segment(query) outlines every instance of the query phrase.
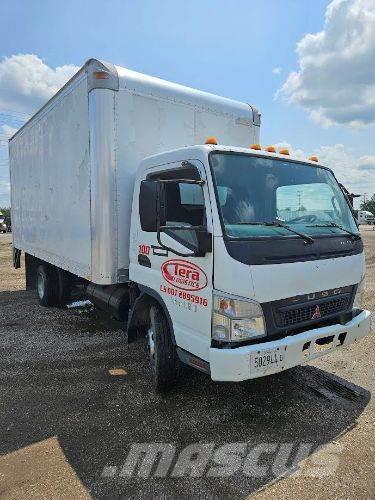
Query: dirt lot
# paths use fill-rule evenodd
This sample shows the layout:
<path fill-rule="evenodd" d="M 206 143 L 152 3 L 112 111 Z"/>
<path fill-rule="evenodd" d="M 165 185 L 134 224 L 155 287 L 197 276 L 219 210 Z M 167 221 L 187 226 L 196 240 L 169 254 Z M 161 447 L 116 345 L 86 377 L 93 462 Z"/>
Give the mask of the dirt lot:
<path fill-rule="evenodd" d="M 148 367 L 142 342 L 126 346 L 123 329 L 91 308 L 45 309 L 40 307 L 32 293 L 24 291 L 23 269 L 16 271 L 11 267 L 11 235 L 0 236 L 0 498 L 244 498 L 249 495 L 259 498 L 375 498 L 375 406 L 371 396 L 375 390 L 375 342 L 372 336 L 312 363 L 275 376 L 239 384 L 217 384 L 198 372 L 187 371 L 180 387 L 167 396 L 153 395 L 147 375 Z M 197 451 L 195 477 L 169 474 L 164 477 L 155 477 L 155 468 L 148 474 L 147 467 L 135 474 L 122 473 L 129 450 L 136 443 L 164 443 L 167 449 L 177 450 L 172 466 L 179 453 L 191 444 Z M 209 452 L 232 442 L 232 449 L 256 449 L 257 445 L 263 452 L 258 469 L 233 467 L 234 474 L 224 475 L 212 469 Z M 366 307 L 375 310 L 375 231 L 364 227 L 368 271 L 366 298 Z M 285 461 L 281 453 L 289 450 Z"/>

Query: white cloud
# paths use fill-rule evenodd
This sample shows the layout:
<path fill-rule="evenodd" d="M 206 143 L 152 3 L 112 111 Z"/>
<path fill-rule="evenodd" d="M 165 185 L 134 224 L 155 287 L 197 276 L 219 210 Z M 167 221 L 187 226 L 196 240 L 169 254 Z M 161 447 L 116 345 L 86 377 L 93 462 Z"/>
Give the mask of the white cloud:
<path fill-rule="evenodd" d="M 41 106 L 55 93 L 62 87 L 66 82 L 79 68 L 72 65 L 66 65 L 54 68 L 49 67 L 37 56 L 33 54 L 20 54 L 4 58 L 0 63 L 0 111 L 7 111 L 27 113 L 33 113 Z"/>
<path fill-rule="evenodd" d="M 305 35 L 296 46 L 299 60 L 299 70 L 291 73 L 277 95 L 284 95 L 290 102 L 300 105 L 308 111 L 313 119 L 323 125 L 344 124 L 356 127 L 375 122 L 375 0 L 333 0 L 326 9 L 324 29 L 319 32 Z"/>
<path fill-rule="evenodd" d="M 8 139 L 13 136 L 18 129 L 11 126 L 4 124 L 6 125 L 2 125 L 0 129 L 1 130 L 0 135 L 0 136 L 6 138 L 4 139 Z"/>
<path fill-rule="evenodd" d="M 375 156 L 366 156 L 356 157 L 342 144 L 337 144 L 332 146 L 323 146 L 316 152 L 322 162 L 333 170 L 338 180 L 342 183 L 352 192 L 360 194 L 365 192 L 375 194 Z"/>
<path fill-rule="evenodd" d="M 293 158 L 301 159 L 305 159 L 313 154 L 318 156 L 320 163 L 332 169 L 338 180 L 351 192 L 358 194 L 368 193 L 375 194 L 375 156 L 356 156 L 342 144 L 323 146 L 307 154 L 303 150 L 299 149 L 294 150 L 288 142 L 284 141 L 276 144 L 277 148 L 288 148 Z"/>
<path fill-rule="evenodd" d="M 280 67 L 276 67 L 272 69 L 272 73 L 277 75 L 281 74 L 282 69 Z"/>
<path fill-rule="evenodd" d="M 21 54 L 3 58 L 0 62 L 0 116 L 2 124 L 0 126 L 0 205 L 10 205 L 10 193 L 7 141 L 28 118 L 35 112 L 54 94 L 58 91 L 79 68 L 72 65 L 66 65 L 54 68 L 50 67 L 34 54 Z"/>

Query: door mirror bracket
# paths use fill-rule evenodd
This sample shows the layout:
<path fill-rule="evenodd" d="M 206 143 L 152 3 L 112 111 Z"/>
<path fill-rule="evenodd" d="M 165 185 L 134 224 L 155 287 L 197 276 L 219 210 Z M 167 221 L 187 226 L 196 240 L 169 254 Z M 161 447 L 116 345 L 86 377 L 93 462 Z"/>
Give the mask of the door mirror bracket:
<path fill-rule="evenodd" d="M 162 248 L 182 257 L 204 257 L 208 253 L 212 252 L 212 235 L 207 231 L 205 227 L 201 226 L 158 226 L 157 233 L 157 240 L 161 248 Z M 165 245 L 161 240 L 161 233 L 168 230 L 179 231 L 179 230 L 190 231 L 195 231 L 197 235 L 198 244 L 197 249 L 191 252 L 187 253 L 183 253 Z"/>

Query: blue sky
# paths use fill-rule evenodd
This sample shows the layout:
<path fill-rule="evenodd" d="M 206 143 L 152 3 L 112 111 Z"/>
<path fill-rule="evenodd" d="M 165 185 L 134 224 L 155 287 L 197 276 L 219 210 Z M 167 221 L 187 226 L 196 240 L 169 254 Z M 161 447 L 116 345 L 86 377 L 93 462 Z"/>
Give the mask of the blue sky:
<path fill-rule="evenodd" d="M 306 39 L 302 53 L 296 54 L 296 46 L 308 34 L 315 34 L 325 29 L 325 14 L 330 1 L 324 0 L 192 0 L 188 2 L 164 0 L 122 1 L 35 1 L 1 0 L 0 58 L 4 61 L 20 54 L 33 54 L 52 70 L 67 65 L 81 66 L 90 57 L 103 59 L 125 67 L 204 90 L 255 104 L 262 112 L 261 140 L 265 144 L 288 142 L 299 155 L 318 153 L 329 161 L 346 183 L 355 190 L 372 194 L 375 190 L 374 116 L 368 119 L 368 107 L 354 100 L 348 110 L 355 123 L 342 112 L 350 96 L 355 94 L 355 83 L 349 78 L 342 96 L 342 105 L 332 104 L 341 81 L 340 71 L 346 76 L 351 69 L 350 59 L 332 70 L 325 68 L 324 50 L 331 51 L 332 44 L 340 55 L 340 37 L 356 23 L 371 27 L 374 0 L 335 0 L 329 27 L 333 41 L 326 41 L 326 47 L 314 46 L 319 41 Z M 0 137 L 4 141 L 8 132 L 21 124 L 25 115 L 33 111 L 33 91 L 35 95 L 35 109 L 41 104 L 44 94 L 37 87 L 28 89 L 24 86 L 10 85 L 5 69 L 2 76 L 0 61 L 0 126 L 5 125 Z M 3 146 L 0 150 L 0 181 L 6 178 L 6 154 Z M 301 70 L 301 62 L 309 68 L 298 76 L 298 89 L 291 80 L 285 85 L 291 72 Z M 357 14 L 344 13 L 355 8 L 365 5 L 370 15 L 364 20 Z M 373 39 L 363 28 L 364 43 L 369 45 L 366 55 L 372 55 Z M 316 49 L 318 64 L 316 73 L 310 56 Z M 330 80 L 320 92 L 315 91 L 326 75 Z M 7 201 L 6 187 L 0 194 L 0 205 Z M 362 77 L 372 85 L 372 75 L 366 75 Z M 359 59 L 353 44 L 353 58 Z M 355 68 L 356 75 L 362 75 L 361 68 Z"/>

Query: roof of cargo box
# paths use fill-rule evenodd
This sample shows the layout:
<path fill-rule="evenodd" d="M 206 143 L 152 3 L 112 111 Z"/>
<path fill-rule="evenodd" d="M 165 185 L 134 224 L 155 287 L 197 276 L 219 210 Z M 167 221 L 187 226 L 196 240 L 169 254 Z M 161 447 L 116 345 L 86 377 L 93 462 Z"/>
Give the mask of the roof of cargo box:
<path fill-rule="evenodd" d="M 161 99 L 172 100 L 173 102 L 190 105 L 207 110 L 210 109 L 215 112 L 237 116 L 241 116 L 245 119 L 249 120 L 251 116 L 251 124 L 259 125 L 260 115 L 256 107 L 250 104 L 226 98 L 161 79 L 116 66 L 119 89 L 127 90 L 139 94 Z"/>
<path fill-rule="evenodd" d="M 21 127 L 9 140 L 10 141 L 31 122 L 40 117 L 52 106 L 66 95 L 78 81 L 87 76 L 88 92 L 94 89 L 103 88 L 115 90 L 126 90 L 138 94 L 167 100 L 219 113 L 223 113 L 237 117 L 245 125 L 260 125 L 260 114 L 257 108 L 253 105 L 222 97 L 140 73 L 93 58 L 87 61 L 77 73 Z"/>

